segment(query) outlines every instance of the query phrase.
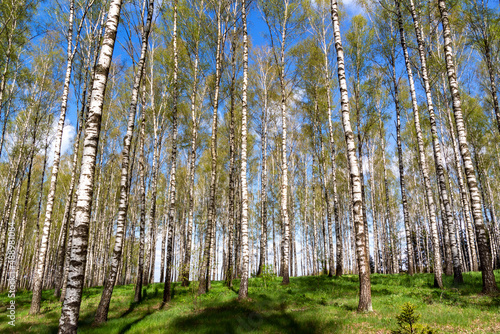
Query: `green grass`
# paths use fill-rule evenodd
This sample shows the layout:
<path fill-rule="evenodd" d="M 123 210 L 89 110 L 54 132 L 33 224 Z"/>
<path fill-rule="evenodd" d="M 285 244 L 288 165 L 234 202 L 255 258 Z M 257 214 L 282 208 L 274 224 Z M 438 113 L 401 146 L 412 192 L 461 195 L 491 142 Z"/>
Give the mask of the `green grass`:
<path fill-rule="evenodd" d="M 196 297 L 197 285 L 196 281 L 187 288 L 180 287 L 179 283 L 174 283 L 173 301 L 161 308 L 163 284 L 155 284 L 147 286 L 145 299 L 139 304 L 133 303 L 134 285 L 115 287 L 107 324 L 96 328 L 91 326 L 95 311 L 100 299 L 101 287 L 85 289 L 80 314 L 79 333 L 272 333 L 387 333 L 396 328 L 396 317 L 405 301 L 417 305 L 417 312 L 423 314 L 420 323 L 427 324 L 443 333 L 500 333 L 500 296 L 486 296 L 481 294 L 481 273 L 464 273 L 465 284 L 457 288 L 453 288 L 452 277 L 445 277 L 446 290 L 432 288 L 433 276 L 429 274 L 417 274 L 412 277 L 405 275 L 371 275 L 373 312 L 366 314 L 356 312 L 359 286 L 357 275 L 346 275 L 341 278 L 318 276 L 291 278 L 290 286 L 282 286 L 278 277 L 265 288 L 261 278 L 251 278 L 249 286 L 249 300 L 242 302 L 237 301 L 239 280 L 234 281 L 234 289 L 225 288 L 222 282 L 213 282 L 209 294 Z M 53 296 L 53 290 L 43 291 L 42 315 L 34 316 L 28 315 L 31 298 L 31 292 L 19 292 L 16 297 L 16 327 L 7 324 L 6 309 L 9 300 L 5 293 L 0 295 L 0 333 L 57 333 L 61 305 Z M 500 280 L 500 271 L 496 271 L 497 282 Z"/>

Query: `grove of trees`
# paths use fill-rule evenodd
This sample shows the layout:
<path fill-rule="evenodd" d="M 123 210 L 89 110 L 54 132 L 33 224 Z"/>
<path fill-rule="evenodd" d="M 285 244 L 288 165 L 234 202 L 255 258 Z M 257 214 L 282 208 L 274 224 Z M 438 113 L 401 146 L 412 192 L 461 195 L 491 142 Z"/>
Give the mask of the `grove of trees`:
<path fill-rule="evenodd" d="M 5 0 L 0 3 L 0 242 L 0 289 L 32 290 L 31 315 L 40 314 L 43 289 L 52 289 L 62 304 L 59 333 L 76 333 L 84 287 L 104 286 L 93 324 L 106 323 L 115 285 L 135 284 L 134 302 L 141 302 L 143 286 L 156 282 L 164 283 L 163 304 L 171 302 L 173 281 L 195 288 L 200 295 L 208 292 L 214 279 L 232 288 L 234 278 L 239 279 L 239 300 L 247 299 L 250 277 L 275 274 L 287 285 L 293 276 L 359 274 L 359 312 L 373 312 L 370 274 L 433 273 L 435 289 L 443 289 L 443 275 L 453 275 L 455 286 L 463 284 L 462 272 L 481 271 L 483 294 L 493 294 L 499 290 L 492 270 L 500 269 L 500 111 L 497 88 L 500 59 L 500 4 L 486 0 L 361 0 L 344 4 L 334 0 L 64 0 Z"/>

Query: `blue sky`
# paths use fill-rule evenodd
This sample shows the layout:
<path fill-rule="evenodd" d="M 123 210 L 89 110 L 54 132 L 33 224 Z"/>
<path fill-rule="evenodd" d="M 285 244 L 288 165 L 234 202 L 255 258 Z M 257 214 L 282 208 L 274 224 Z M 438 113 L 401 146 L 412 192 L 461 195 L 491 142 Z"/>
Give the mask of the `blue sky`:
<path fill-rule="evenodd" d="M 252 45 L 256 47 L 262 45 L 270 44 L 269 43 L 265 36 L 269 32 L 267 26 L 262 18 L 261 13 L 257 7 L 253 5 L 248 15 L 248 25 L 249 35 Z M 75 128 L 77 116 L 76 105 L 74 93 L 74 89 L 72 87 L 70 95 L 70 99 L 65 128 L 62 146 L 62 154 L 69 152 L 71 149 L 71 143 L 74 139 L 76 132 Z M 347 29 L 346 24 L 350 21 L 349 17 L 360 14 L 363 14 L 363 9 L 355 3 L 355 0 L 346 0 L 343 7 L 347 14 L 348 18 L 341 23 L 342 34 Z M 129 57 L 122 44 L 116 42 L 115 49 L 113 56 L 114 62 L 119 59 L 128 61 Z M 119 38 L 126 38 L 126 37 L 119 33 Z M 126 112 L 123 117 L 127 117 Z M 123 19 L 120 24 L 123 25 Z"/>

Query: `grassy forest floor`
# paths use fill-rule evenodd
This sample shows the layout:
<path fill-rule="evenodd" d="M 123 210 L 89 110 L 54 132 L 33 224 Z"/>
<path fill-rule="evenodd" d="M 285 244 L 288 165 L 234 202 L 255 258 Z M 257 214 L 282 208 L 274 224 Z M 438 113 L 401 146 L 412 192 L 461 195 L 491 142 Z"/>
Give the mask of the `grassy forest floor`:
<path fill-rule="evenodd" d="M 465 284 L 457 288 L 453 287 L 453 277 L 445 277 L 445 290 L 432 288 L 433 274 L 404 275 L 382 275 L 376 274 L 371 276 L 372 288 L 373 313 L 365 314 L 356 312 L 359 286 L 357 275 L 345 275 L 341 278 L 322 276 L 293 277 L 289 286 L 280 285 L 281 279 L 277 278 L 265 284 L 261 278 L 251 278 L 249 284 L 249 300 L 242 302 L 237 301 L 239 280 L 235 280 L 233 289 L 224 288 L 223 282 L 213 282 L 209 294 L 197 296 L 197 282 L 186 288 L 180 287 L 179 283 L 174 283 L 173 301 L 161 308 L 163 284 L 153 284 L 145 288 L 146 296 L 141 304 L 133 303 L 134 285 L 120 286 L 115 287 L 107 323 L 100 327 L 92 327 L 92 321 L 101 296 L 102 287 L 84 289 L 78 333 L 272 333 L 387 333 L 398 328 L 396 318 L 404 302 L 410 302 L 417 306 L 417 312 L 422 314 L 420 323 L 428 325 L 442 333 L 500 333 L 500 296 L 486 296 L 481 294 L 481 273 L 464 273 Z M 16 327 L 8 325 L 6 308 L 9 302 L 6 292 L 0 295 L 0 333 L 56 333 L 62 305 L 53 296 L 53 290 L 43 291 L 43 302 L 40 316 L 28 316 L 31 297 L 31 292 L 19 292 L 16 296 Z M 500 282 L 500 271 L 496 270 L 496 280 Z"/>

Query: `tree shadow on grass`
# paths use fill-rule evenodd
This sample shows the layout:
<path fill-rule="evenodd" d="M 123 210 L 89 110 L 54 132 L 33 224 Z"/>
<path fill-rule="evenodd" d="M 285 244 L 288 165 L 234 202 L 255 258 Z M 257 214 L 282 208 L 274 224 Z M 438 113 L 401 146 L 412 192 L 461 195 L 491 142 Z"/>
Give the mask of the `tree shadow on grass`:
<path fill-rule="evenodd" d="M 16 316 L 15 326 L 7 330 L 6 333 L 30 333 L 51 334 L 55 334 L 58 332 L 59 324 L 60 312 L 48 312 L 35 316 L 31 316 L 28 321 L 23 315 Z M 0 329 L 0 333 L 4 333 L 3 329 Z M 40 322 L 40 320 L 44 320 L 44 322 Z"/>
<path fill-rule="evenodd" d="M 122 328 L 119 333 L 122 334 L 123 334 L 129 331 L 132 327 L 134 325 L 142 321 L 147 317 L 153 313 L 152 311 L 149 311 L 143 315 L 139 318 L 134 321 L 129 323 Z"/>
<path fill-rule="evenodd" d="M 247 301 L 239 302 L 235 300 L 224 303 L 216 307 L 209 307 L 194 313 L 179 317 L 174 320 L 170 328 L 173 332 L 186 333 L 222 333 L 226 334 L 256 332 L 307 333 L 323 333 L 325 324 L 320 324 L 314 317 L 303 319 L 296 316 L 297 312 L 288 312 L 275 301 L 268 299 L 269 300 L 259 298 L 259 301 Z M 331 320 L 326 326 L 329 332 L 340 332 L 340 325 Z"/>
<path fill-rule="evenodd" d="M 328 298 L 339 298 L 349 296 L 353 294 L 357 294 L 359 289 L 359 281 L 358 277 L 350 277 L 346 276 L 340 277 L 327 277 L 325 274 L 320 276 L 302 277 L 300 279 L 292 280 L 289 293 L 295 294 L 296 293 L 309 293 L 315 295 L 319 293 L 329 296 Z"/>
<path fill-rule="evenodd" d="M 129 307 L 124 313 L 119 316 L 119 318 L 121 318 L 125 317 L 131 313 L 136 307 L 139 303 L 140 302 L 131 302 Z"/>
<path fill-rule="evenodd" d="M 94 326 L 95 310 L 92 310 L 83 314 L 80 314 L 80 318 L 78 322 L 78 329 L 83 331 L 98 332 L 106 331 L 106 328 L 112 327 L 120 333 L 126 333 L 136 324 L 144 320 L 145 318 L 154 313 L 154 311 L 149 309 L 147 311 L 137 310 L 137 307 L 141 304 L 136 302 L 131 302 L 128 309 L 117 316 L 109 316 L 107 321 L 97 326 Z"/>

